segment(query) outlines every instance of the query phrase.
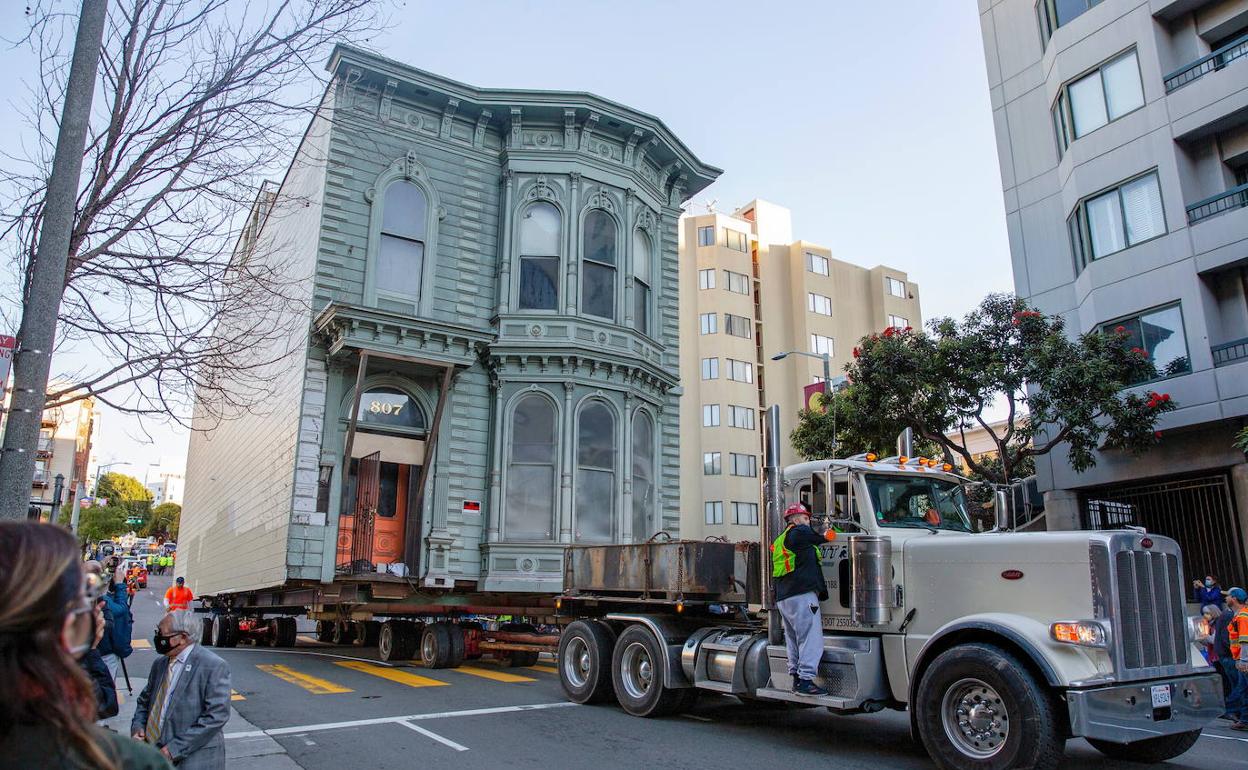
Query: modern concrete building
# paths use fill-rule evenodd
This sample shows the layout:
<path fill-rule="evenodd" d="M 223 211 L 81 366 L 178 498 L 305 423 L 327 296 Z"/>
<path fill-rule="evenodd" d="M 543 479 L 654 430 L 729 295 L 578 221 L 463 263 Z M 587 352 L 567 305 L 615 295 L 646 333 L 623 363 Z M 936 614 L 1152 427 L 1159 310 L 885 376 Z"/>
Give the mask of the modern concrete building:
<path fill-rule="evenodd" d="M 868 269 L 835 259 L 827 247 L 794 238 L 789 209 L 757 199 L 730 215 L 715 213 L 684 216 L 680 226 L 681 439 L 681 537 L 726 536 L 733 540 L 756 537 L 761 500 L 761 412 L 770 404 L 779 404 L 785 437 L 795 426 L 806 386 L 823 380 L 822 353 L 830 353 L 832 378 L 840 377 L 858 339 L 889 326 L 920 326 L 919 289 L 902 271 L 880 266 Z M 799 461 L 786 439 L 782 444 L 782 464 Z M 813 355 L 792 355 L 775 362 L 773 356 L 794 351 Z"/>
<path fill-rule="evenodd" d="M 150 467 L 145 476 L 145 486 L 153 495 L 152 506 L 168 503 L 182 504 L 185 484 L 185 470 L 180 466 L 168 461 L 164 460 Z"/>
<path fill-rule="evenodd" d="M 1037 463 L 1050 529 L 1139 524 L 1179 539 L 1192 574 L 1217 573 L 1225 584 L 1244 581 L 1244 516 L 1248 514 L 1248 466 L 1230 440 L 1248 413 L 1248 165 L 1248 0 L 980 0 L 979 6 L 997 138 L 1017 292 L 1046 312 L 1064 316 L 1072 333 L 1126 327 L 1132 344 L 1148 351 L 1162 375 L 1138 388 L 1169 392 L 1180 408 L 1162 419 L 1162 444 L 1141 458 L 1105 451 L 1092 471 L 1074 473 L 1060 449 Z"/>

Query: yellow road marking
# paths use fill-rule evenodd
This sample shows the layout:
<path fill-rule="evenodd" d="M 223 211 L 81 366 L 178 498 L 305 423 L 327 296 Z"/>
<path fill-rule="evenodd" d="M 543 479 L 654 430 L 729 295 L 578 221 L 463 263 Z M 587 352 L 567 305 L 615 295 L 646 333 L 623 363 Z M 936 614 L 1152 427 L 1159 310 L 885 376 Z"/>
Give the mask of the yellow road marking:
<path fill-rule="evenodd" d="M 245 696 L 232 689 L 231 692 L 231 701 L 239 701 L 246 700 Z"/>
<path fill-rule="evenodd" d="M 313 694 L 329 694 L 353 692 L 353 690 L 323 679 L 295 671 L 284 665 L 272 664 L 257 664 L 258 669 L 298 686 Z"/>
<path fill-rule="evenodd" d="M 538 665 L 528 667 L 529 669 L 550 673 L 558 673 L 558 668 L 554 666 Z"/>
<path fill-rule="evenodd" d="M 404 670 L 376 665 L 359 661 L 336 661 L 335 665 L 393 681 L 412 687 L 445 686 L 449 683 L 411 673 Z"/>
<path fill-rule="evenodd" d="M 133 639 L 131 643 L 132 643 L 132 648 L 137 649 L 150 649 L 151 645 L 150 641 L 146 639 Z"/>
<path fill-rule="evenodd" d="M 461 666 L 452 670 L 467 674 L 497 681 L 510 683 L 529 682 L 538 681 L 533 678 L 512 674 L 471 666 Z"/>

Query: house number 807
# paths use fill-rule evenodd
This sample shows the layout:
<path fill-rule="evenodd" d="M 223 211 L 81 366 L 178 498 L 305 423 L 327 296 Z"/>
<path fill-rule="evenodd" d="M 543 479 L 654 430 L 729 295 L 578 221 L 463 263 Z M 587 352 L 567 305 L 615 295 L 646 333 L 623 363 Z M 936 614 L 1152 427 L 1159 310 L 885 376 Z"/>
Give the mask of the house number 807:
<path fill-rule="evenodd" d="M 368 409 L 370 413 L 376 414 L 395 415 L 399 415 L 404 405 L 402 404 L 393 404 L 374 400 L 370 402 Z"/>

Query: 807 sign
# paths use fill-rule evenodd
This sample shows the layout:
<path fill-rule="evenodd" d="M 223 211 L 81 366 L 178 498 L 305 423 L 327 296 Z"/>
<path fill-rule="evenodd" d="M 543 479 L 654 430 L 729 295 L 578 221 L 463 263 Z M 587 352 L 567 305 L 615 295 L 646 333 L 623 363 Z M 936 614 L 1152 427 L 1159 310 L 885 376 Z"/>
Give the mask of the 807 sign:
<path fill-rule="evenodd" d="M 414 429 L 425 429 L 424 415 L 419 408 L 406 393 L 393 388 L 377 388 L 364 393 L 361 399 L 358 421 L 363 424 L 388 427 Z"/>

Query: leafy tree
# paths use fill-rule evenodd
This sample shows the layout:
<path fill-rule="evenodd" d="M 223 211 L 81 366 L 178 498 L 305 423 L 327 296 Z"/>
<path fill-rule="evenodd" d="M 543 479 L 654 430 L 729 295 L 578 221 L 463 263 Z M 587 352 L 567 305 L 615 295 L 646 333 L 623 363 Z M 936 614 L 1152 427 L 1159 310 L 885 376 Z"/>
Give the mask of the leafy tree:
<path fill-rule="evenodd" d="M 1122 327 L 1110 333 L 1090 332 L 1071 340 L 1060 317 L 1043 315 L 1012 294 L 991 294 L 960 322 L 946 317 L 929 323 L 930 334 L 909 328 L 889 330 L 863 338 L 846 370 L 852 385 L 836 399 L 845 401 L 843 435 L 889 437 L 910 426 L 918 439 L 929 441 L 962 461 L 973 474 L 999 484 L 1018 477 L 1028 459 L 1044 455 L 1064 445 L 1070 465 L 1078 472 L 1094 466 L 1097 449 L 1141 452 L 1159 440 L 1155 427 L 1159 415 L 1177 408 L 1168 394 L 1128 392 L 1126 387 L 1155 378 L 1159 373 L 1145 350 L 1126 347 L 1127 333 Z M 966 447 L 965 430 L 981 426 L 996 446 L 1000 460 L 990 464 L 976 459 Z M 1002 428 L 992 428 L 982 414 L 998 398 L 1009 408 Z"/>
<path fill-rule="evenodd" d="M 127 510 L 120 506 L 93 506 L 81 509 L 78 534 L 81 539 L 93 541 L 112 538 L 127 532 L 131 529 L 126 523 L 126 519 L 129 514 Z"/>
<path fill-rule="evenodd" d="M 177 539 L 180 522 L 181 506 L 171 502 L 166 502 L 152 508 L 150 519 L 140 532 L 143 537 L 156 536 L 171 540 Z"/>
<path fill-rule="evenodd" d="M 119 507 L 125 510 L 127 517 L 136 517 L 142 521 L 140 527 L 145 526 L 150 519 L 152 495 L 139 480 L 129 475 L 108 471 L 97 480 L 95 495 L 97 499 L 106 499 L 108 507 Z"/>
<path fill-rule="evenodd" d="M 1244 427 L 1238 431 L 1235 437 L 1233 445 L 1240 450 L 1248 454 L 1248 427 Z"/>
<path fill-rule="evenodd" d="M 830 406 L 822 411 L 800 410 L 798 424 L 789 436 L 796 453 L 807 461 L 837 457 L 847 457 L 866 452 L 873 452 L 882 457 L 894 455 L 899 431 L 889 433 L 889 427 L 861 419 L 853 413 L 854 403 L 844 390 L 824 402 Z M 918 438 L 915 442 L 916 456 L 939 456 L 943 453 L 937 445 Z"/>

